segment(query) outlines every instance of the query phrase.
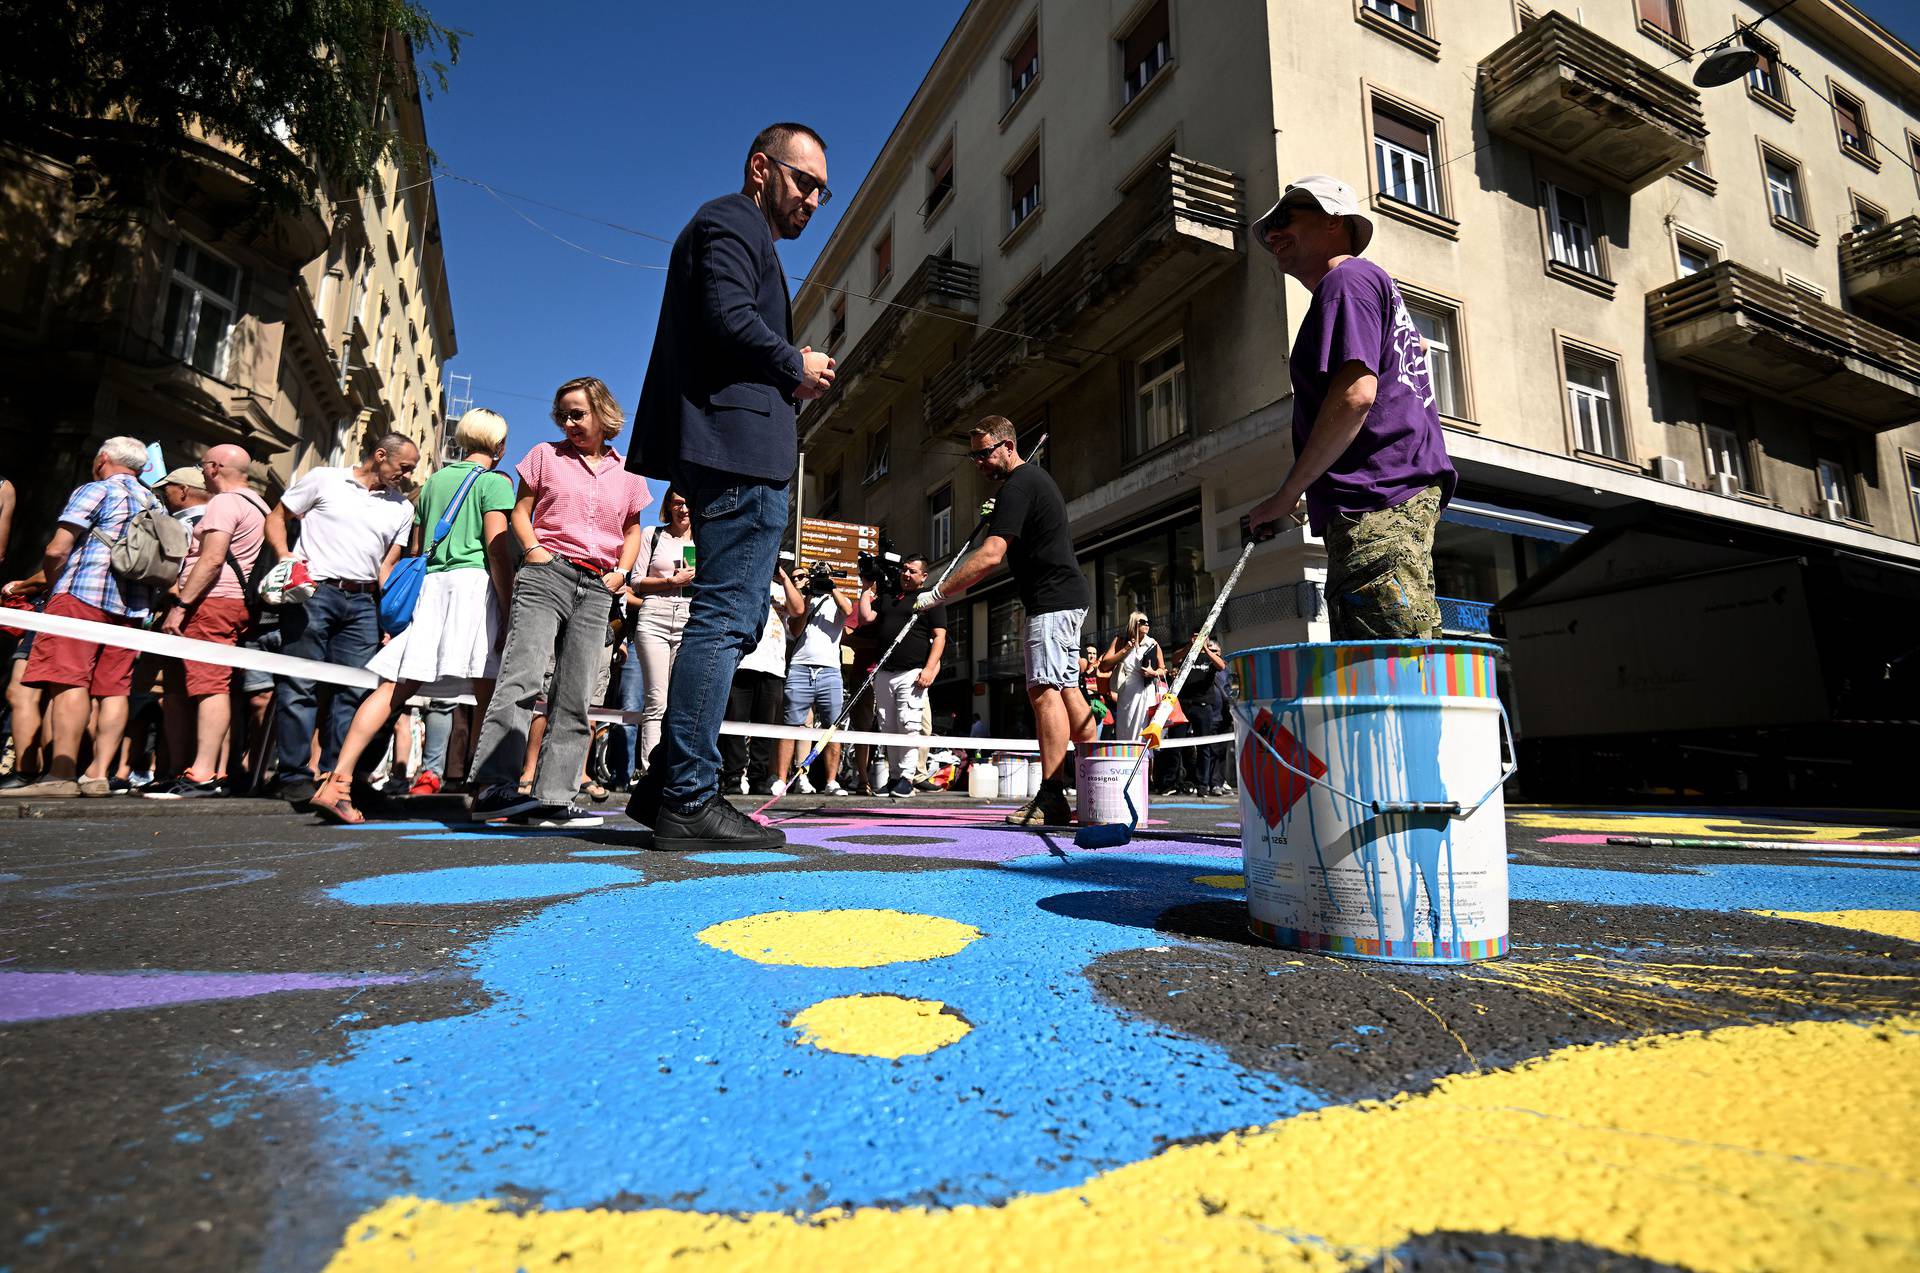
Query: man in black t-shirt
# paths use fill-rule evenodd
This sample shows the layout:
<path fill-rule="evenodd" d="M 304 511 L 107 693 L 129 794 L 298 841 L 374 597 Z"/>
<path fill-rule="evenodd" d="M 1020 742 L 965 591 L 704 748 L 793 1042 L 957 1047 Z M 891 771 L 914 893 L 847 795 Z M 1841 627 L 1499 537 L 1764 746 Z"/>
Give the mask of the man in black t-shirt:
<path fill-rule="evenodd" d="M 941 586 L 921 596 L 920 606 L 945 604 L 1005 562 L 1010 566 L 1026 616 L 1025 669 L 1045 776 L 1038 793 L 1006 821 L 1021 826 L 1068 825 L 1073 815 L 1065 797 L 1064 765 L 1070 741 L 1093 741 L 1098 727 L 1080 690 L 1077 655 L 1091 592 L 1075 554 L 1063 496 L 1052 478 L 1038 466 L 1025 463 L 1016 451 L 1014 426 L 1005 417 L 988 416 L 971 431 L 970 457 L 985 476 L 1003 485 L 986 512 L 990 519 L 985 543 L 955 568 Z"/>
<path fill-rule="evenodd" d="M 880 664 L 875 703 L 882 733 L 920 733 L 927 691 L 937 677 L 945 646 L 948 623 L 944 606 L 918 604 L 928 577 L 928 561 L 918 553 L 904 559 L 901 568 L 902 591 L 883 595 L 870 585 L 860 596 L 861 625 L 873 625 L 876 650 L 884 653 L 917 612 L 921 617 Z M 919 779 L 920 749 L 888 746 L 890 778 L 885 794 L 896 797 L 912 797 Z"/>

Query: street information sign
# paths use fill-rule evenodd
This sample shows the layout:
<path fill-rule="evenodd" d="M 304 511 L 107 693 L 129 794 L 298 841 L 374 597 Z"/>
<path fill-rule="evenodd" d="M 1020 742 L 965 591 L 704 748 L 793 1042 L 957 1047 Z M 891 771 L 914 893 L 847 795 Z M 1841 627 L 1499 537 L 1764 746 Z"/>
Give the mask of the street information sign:
<path fill-rule="evenodd" d="M 879 527 L 807 517 L 802 519 L 800 534 L 799 561 L 802 568 L 817 562 L 828 564 L 837 572 L 842 571 L 850 578 L 855 574 L 857 557 L 860 552 L 877 553 L 879 549 Z"/>

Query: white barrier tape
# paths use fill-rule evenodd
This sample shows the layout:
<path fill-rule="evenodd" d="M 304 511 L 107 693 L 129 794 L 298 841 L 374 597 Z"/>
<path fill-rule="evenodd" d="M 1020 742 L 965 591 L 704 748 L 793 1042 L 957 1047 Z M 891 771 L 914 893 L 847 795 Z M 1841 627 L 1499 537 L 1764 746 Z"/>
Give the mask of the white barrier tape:
<path fill-rule="evenodd" d="M 29 611 L 0 610 L 0 626 L 34 631 L 170 657 L 242 668 L 276 675 L 366 689 L 376 688 L 380 679 L 368 670 L 88 620 Z M 1038 743 L 1032 739 L 896 734 L 861 731 L 840 731 L 832 741 L 860 745 L 924 747 L 963 751 L 1006 751 L 1038 753 Z M 811 744 L 822 731 L 813 727 L 768 725 L 731 721 L 722 723 L 721 733 L 747 737 L 784 738 Z M 1198 737 L 1165 739 L 1159 751 L 1233 742 L 1232 732 Z M 625 724 L 638 723 L 641 713 L 594 708 L 588 714 L 591 720 Z M 466 694 L 453 701 L 473 701 Z"/>
<path fill-rule="evenodd" d="M 192 661 L 219 664 L 299 679 L 318 681 L 368 690 L 377 686 L 380 678 L 365 669 L 288 656 L 72 617 L 9 609 L 0 611 L 0 627 L 22 629 Z"/>

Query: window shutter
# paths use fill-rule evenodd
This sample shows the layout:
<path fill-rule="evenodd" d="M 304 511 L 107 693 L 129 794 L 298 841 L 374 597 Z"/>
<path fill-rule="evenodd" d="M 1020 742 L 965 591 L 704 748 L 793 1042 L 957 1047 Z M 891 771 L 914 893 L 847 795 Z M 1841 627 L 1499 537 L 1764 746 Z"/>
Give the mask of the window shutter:
<path fill-rule="evenodd" d="M 1159 0 L 1140 20 L 1123 40 L 1123 66 L 1129 72 L 1142 63 L 1152 60 L 1152 55 L 1157 45 L 1164 43 L 1170 47 L 1170 22 L 1166 0 Z"/>
<path fill-rule="evenodd" d="M 1676 0 L 1638 0 L 1638 14 L 1640 19 L 1671 35 L 1678 35 Z"/>
<path fill-rule="evenodd" d="M 1427 126 L 1415 123 L 1386 109 L 1376 106 L 1374 112 L 1374 131 L 1376 136 L 1431 160 L 1431 132 Z"/>

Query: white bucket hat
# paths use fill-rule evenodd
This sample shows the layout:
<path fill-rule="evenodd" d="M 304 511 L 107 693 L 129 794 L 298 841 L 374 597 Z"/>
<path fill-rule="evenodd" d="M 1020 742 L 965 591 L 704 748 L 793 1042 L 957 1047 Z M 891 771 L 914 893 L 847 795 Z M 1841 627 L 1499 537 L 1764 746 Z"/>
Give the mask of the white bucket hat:
<path fill-rule="evenodd" d="M 1287 185 L 1277 203 L 1254 223 L 1254 239 L 1263 245 L 1271 223 L 1283 209 L 1298 206 L 1313 207 L 1327 214 L 1346 217 L 1350 228 L 1353 251 L 1357 256 L 1365 251 L 1373 236 L 1373 223 L 1363 210 L 1360 200 L 1353 188 L 1332 176 L 1315 174 L 1301 177 Z"/>

